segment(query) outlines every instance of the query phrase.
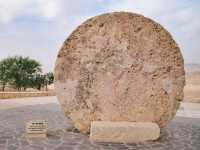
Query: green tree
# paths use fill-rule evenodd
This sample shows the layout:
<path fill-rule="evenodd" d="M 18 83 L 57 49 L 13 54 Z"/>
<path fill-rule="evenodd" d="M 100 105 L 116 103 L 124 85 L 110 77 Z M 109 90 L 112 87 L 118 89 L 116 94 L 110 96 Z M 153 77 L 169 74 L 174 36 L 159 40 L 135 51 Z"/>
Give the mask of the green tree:
<path fill-rule="evenodd" d="M 5 89 L 5 87 L 8 83 L 12 82 L 12 70 L 11 72 L 12 68 L 11 70 L 13 64 L 14 64 L 15 61 L 16 63 L 16 59 L 14 56 L 13 58 L 11 57 L 4 59 L 1 61 L 0 62 L 0 83 L 2 87 L 2 91 L 6 90 Z"/>
<path fill-rule="evenodd" d="M 0 62 L 0 79 L 2 86 L 2 90 L 4 91 L 6 84 L 8 84 L 12 85 L 19 90 L 19 91 L 23 89 L 26 90 L 26 88 L 31 87 L 33 83 L 33 79 L 35 75 L 41 73 L 41 67 L 40 63 L 35 60 L 29 58 L 29 57 L 16 56 L 14 57 L 7 58 L 1 61 Z"/>
<path fill-rule="evenodd" d="M 54 80 L 54 77 L 52 72 L 50 72 L 44 75 L 45 76 L 44 81 L 44 83 L 46 91 L 48 90 L 48 85 L 52 84 Z"/>
<path fill-rule="evenodd" d="M 32 78 L 41 71 L 41 67 L 40 63 L 35 60 L 28 58 L 30 57 L 25 57 L 17 56 L 15 58 L 15 62 L 13 64 L 11 68 L 12 79 L 12 83 L 11 84 L 15 86 L 18 90 L 22 90 L 22 87 L 25 90 L 32 85 Z"/>
<path fill-rule="evenodd" d="M 36 74 L 32 79 L 32 88 L 36 88 L 38 90 L 42 90 L 40 89 L 44 86 L 44 82 L 45 78 L 44 75 L 38 74 Z"/>
<path fill-rule="evenodd" d="M 43 75 L 41 71 L 41 67 L 40 63 L 35 60 L 29 58 L 29 57 L 16 56 L 14 57 L 10 57 L 0 61 L 0 84 L 2 85 L 2 89 L 4 92 L 5 87 L 7 84 L 11 85 L 20 91 L 23 89 L 24 90 L 25 90 L 30 87 L 33 88 L 37 88 L 35 89 L 41 90 L 41 88 L 45 87 L 46 90 L 48 90 L 48 85 L 52 84 L 54 79 L 53 73 L 51 72 L 44 74 Z"/>
<path fill-rule="evenodd" d="M 54 79 L 53 73 L 51 72 L 44 74 L 40 74 L 40 73 L 35 75 L 32 79 L 32 86 L 30 87 L 35 88 L 37 88 L 35 89 L 41 90 L 41 88 L 45 87 L 46 92 L 48 89 L 48 85 L 52 84 Z"/>

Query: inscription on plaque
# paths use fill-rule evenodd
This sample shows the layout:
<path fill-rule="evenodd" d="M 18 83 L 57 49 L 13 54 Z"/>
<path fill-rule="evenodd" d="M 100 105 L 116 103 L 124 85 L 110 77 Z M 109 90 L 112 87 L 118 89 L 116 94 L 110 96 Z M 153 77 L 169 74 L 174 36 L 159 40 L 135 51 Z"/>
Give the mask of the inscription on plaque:
<path fill-rule="evenodd" d="M 26 125 L 26 129 L 27 137 L 31 138 L 34 137 L 32 138 L 36 137 L 41 138 L 45 138 L 47 133 L 48 124 L 46 120 L 31 120 L 33 121 L 29 121 Z"/>

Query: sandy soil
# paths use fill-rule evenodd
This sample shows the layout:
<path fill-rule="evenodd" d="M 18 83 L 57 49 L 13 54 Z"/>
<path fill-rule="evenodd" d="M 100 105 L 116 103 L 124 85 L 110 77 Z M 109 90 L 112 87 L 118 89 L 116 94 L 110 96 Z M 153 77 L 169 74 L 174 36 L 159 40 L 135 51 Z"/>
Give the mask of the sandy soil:
<path fill-rule="evenodd" d="M 186 85 L 184 89 L 184 95 L 185 93 L 184 98 L 185 96 L 184 101 L 187 102 L 196 102 L 200 103 L 200 72 L 189 72 L 191 73 L 186 73 Z"/>

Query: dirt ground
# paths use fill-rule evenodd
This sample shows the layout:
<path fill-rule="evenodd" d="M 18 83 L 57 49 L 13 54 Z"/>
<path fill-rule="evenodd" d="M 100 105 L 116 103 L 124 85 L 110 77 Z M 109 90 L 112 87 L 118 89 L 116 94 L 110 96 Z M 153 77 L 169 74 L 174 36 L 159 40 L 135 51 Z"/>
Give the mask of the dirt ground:
<path fill-rule="evenodd" d="M 200 72 L 188 72 L 190 73 L 186 73 L 186 85 L 184 89 L 184 101 L 189 102 L 196 102 L 200 103 Z"/>

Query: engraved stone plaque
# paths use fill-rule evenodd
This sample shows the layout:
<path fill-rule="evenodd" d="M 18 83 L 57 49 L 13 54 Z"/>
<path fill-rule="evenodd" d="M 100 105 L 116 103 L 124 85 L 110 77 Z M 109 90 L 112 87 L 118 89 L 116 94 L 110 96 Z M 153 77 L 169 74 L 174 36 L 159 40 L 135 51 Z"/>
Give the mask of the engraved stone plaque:
<path fill-rule="evenodd" d="M 26 130 L 27 136 L 32 138 L 33 137 L 46 137 L 47 130 L 48 126 L 48 124 L 46 120 L 31 120 L 33 121 L 29 121 L 26 125 Z"/>

